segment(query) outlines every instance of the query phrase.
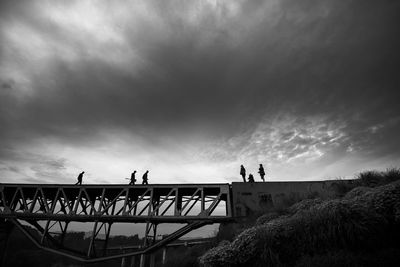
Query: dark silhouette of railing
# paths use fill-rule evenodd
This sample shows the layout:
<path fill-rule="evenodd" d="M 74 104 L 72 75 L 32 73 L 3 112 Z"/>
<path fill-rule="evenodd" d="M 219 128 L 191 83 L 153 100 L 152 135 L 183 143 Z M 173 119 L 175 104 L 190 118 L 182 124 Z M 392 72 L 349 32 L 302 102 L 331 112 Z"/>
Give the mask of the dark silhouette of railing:
<path fill-rule="evenodd" d="M 39 247 L 45 250 L 67 256 L 83 262 L 95 262 L 136 255 L 148 254 L 168 244 L 193 230 L 208 224 L 219 223 L 233 220 L 230 184 L 186 184 L 182 185 L 174 184 L 142 185 L 79 185 L 21 184 L 0 184 L 0 221 L 14 224 Z M 108 249 L 108 243 L 112 224 L 121 222 L 128 223 L 146 223 L 143 246 L 134 251 L 116 253 Z M 94 223 L 89 244 L 86 251 L 78 251 L 64 245 L 64 238 L 72 222 L 89 222 Z M 162 223 L 173 223 L 184 224 L 181 228 L 159 240 L 156 239 L 157 233 L 157 226 Z M 39 232 L 39 238 L 31 233 L 26 225 L 33 227 Z"/>

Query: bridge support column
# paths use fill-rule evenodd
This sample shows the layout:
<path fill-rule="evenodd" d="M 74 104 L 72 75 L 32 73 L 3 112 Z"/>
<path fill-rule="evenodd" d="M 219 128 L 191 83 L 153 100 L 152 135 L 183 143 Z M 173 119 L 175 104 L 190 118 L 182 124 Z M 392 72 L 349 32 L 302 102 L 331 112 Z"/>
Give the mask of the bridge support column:
<path fill-rule="evenodd" d="M 146 254 L 141 254 L 140 259 L 140 267 L 144 267 L 145 265 Z"/>
<path fill-rule="evenodd" d="M 150 254 L 150 267 L 155 267 L 155 253 L 151 253 L 153 254 Z"/>
<path fill-rule="evenodd" d="M 134 256 L 131 257 L 131 262 L 130 267 L 135 267 L 136 265 L 136 257 Z"/>
<path fill-rule="evenodd" d="M 0 263 L 0 267 L 3 266 L 5 266 L 6 254 L 9 238 L 11 232 L 13 227 L 13 224 L 4 219 L 0 219 Z"/>
<path fill-rule="evenodd" d="M 164 247 L 162 253 L 162 265 L 164 266 L 166 262 L 166 259 L 167 249 L 168 248 Z"/>
<path fill-rule="evenodd" d="M 128 267 L 127 264 L 127 257 L 123 257 L 121 260 L 121 267 Z"/>

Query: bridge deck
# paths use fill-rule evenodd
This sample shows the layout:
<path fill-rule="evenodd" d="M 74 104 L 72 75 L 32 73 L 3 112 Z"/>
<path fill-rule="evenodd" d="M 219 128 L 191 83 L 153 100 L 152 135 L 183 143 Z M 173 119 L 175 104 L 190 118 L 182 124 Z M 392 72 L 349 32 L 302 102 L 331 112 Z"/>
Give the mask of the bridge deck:
<path fill-rule="evenodd" d="M 231 217 L 230 196 L 229 184 L 176 184 L 168 185 L 164 184 L 144 185 L 94 185 L 34 184 L 0 184 L 0 217 L 9 217 L 40 220 L 50 219 L 68 221 L 101 221 L 124 222 L 142 222 L 150 220 L 161 222 L 186 222 L 199 219 L 211 219 L 222 220 Z M 224 210 L 218 209 L 219 214 L 213 214 L 222 201 L 224 205 Z"/>
<path fill-rule="evenodd" d="M 97 184 L 84 185 L 48 184 L 0 184 L 0 219 L 10 221 L 20 229 L 38 246 L 44 249 L 83 261 L 92 262 L 138 254 L 149 253 L 173 241 L 187 233 L 204 225 L 233 220 L 230 184 L 157 184 L 147 185 Z M 108 255 L 107 243 L 112 225 L 119 222 L 128 223 L 146 223 L 145 238 L 145 243 L 140 250 L 118 255 Z M 88 222 L 93 224 L 92 235 L 88 249 L 82 254 L 65 247 L 63 241 L 70 222 Z M 161 223 L 177 223 L 186 225 L 161 240 L 156 240 L 157 225 Z M 27 223 L 37 229 L 41 238 L 37 238 L 24 228 Z"/>

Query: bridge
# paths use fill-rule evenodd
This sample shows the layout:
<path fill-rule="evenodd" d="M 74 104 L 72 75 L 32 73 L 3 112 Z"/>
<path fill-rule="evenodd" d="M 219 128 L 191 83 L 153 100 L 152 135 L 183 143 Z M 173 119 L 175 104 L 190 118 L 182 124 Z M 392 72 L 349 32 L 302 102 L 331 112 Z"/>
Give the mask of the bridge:
<path fill-rule="evenodd" d="M 298 182 L 233 183 L 229 184 L 165 184 L 143 185 L 79 185 L 51 184 L 0 184 L 0 241 L 6 239 L 12 227 L 18 227 L 37 247 L 86 263 L 97 262 L 120 258 L 124 260 L 130 257 L 140 257 L 140 267 L 144 266 L 146 257 L 161 248 L 165 248 L 177 239 L 194 230 L 206 225 L 234 221 L 239 217 L 248 216 L 250 212 L 263 212 L 276 208 L 287 206 L 290 201 L 296 201 L 312 196 L 326 197 L 335 193 L 335 181 L 328 181 Z M 119 223 L 144 224 L 143 245 L 116 249 L 109 246 L 110 233 L 113 226 Z M 68 246 L 65 241 L 66 234 L 74 223 L 91 224 L 90 241 L 83 251 Z M 162 238 L 157 238 L 157 231 L 163 224 L 178 224 L 179 228 Z"/>
<path fill-rule="evenodd" d="M 20 230 L 39 248 L 72 258 L 82 262 L 90 263 L 125 257 L 150 254 L 193 230 L 209 224 L 233 221 L 231 194 L 230 184 L 189 184 L 121 185 L 96 185 L 28 184 L 0 184 L 0 224 L 11 224 Z M 108 242 L 112 226 L 116 223 L 145 223 L 144 244 L 134 251 L 116 253 L 114 249 L 108 249 Z M 93 224 L 89 245 L 85 251 L 78 251 L 65 245 L 64 238 L 72 222 L 88 222 Z M 157 238 L 157 226 L 164 223 L 172 223 L 182 225 L 177 230 L 159 240 Z M 36 229 L 40 236 L 31 232 L 27 225 Z"/>

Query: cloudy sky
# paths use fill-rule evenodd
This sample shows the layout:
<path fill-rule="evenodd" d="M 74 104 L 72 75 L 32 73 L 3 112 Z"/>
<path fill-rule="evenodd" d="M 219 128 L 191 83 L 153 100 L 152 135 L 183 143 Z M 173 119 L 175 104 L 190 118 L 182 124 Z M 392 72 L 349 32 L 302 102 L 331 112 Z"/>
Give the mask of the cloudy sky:
<path fill-rule="evenodd" d="M 303 0 L 256 0 L 126 1 L 0 1 L 0 182 L 73 183 L 81 170 L 86 170 L 85 183 L 124 183 L 135 168 L 141 174 L 148 169 L 151 183 L 187 183 L 240 181 L 239 166 L 244 163 L 249 172 L 256 173 L 259 162 L 265 165 L 268 178 L 274 180 L 305 180 L 350 177 L 361 170 L 400 167 L 400 72 L 400 2 L 393 0 Z"/>

